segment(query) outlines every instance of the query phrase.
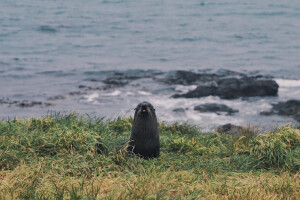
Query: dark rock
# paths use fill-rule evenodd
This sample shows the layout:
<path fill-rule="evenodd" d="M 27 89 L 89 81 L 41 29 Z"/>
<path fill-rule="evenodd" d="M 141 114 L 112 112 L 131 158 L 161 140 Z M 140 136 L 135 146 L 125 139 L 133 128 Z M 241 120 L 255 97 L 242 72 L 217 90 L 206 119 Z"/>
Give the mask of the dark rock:
<path fill-rule="evenodd" d="M 183 113 L 187 110 L 189 109 L 187 108 L 177 108 L 173 109 L 173 112 L 179 113 Z"/>
<path fill-rule="evenodd" d="M 56 29 L 50 26 L 46 25 L 43 25 L 38 28 L 38 29 L 40 32 L 49 33 L 55 33 L 58 31 Z"/>
<path fill-rule="evenodd" d="M 224 133 L 226 133 L 234 135 L 238 135 L 238 132 L 239 134 L 242 130 L 242 127 L 241 126 L 237 126 L 230 123 L 227 123 L 227 124 L 219 126 L 217 129 L 217 132 Z"/>
<path fill-rule="evenodd" d="M 32 107 L 36 105 L 42 105 L 42 102 L 38 102 L 34 101 L 30 102 L 25 100 L 17 104 L 17 106 L 22 107 Z"/>
<path fill-rule="evenodd" d="M 246 74 L 239 72 L 234 71 L 225 69 L 219 69 L 215 74 L 216 76 L 221 77 L 230 77 L 228 76 L 235 77 L 246 77 Z"/>
<path fill-rule="evenodd" d="M 23 101 L 15 100 L 11 100 L 8 98 L 4 98 L 0 99 L 0 104 L 8 104 L 10 108 L 11 104 L 12 105 L 18 106 L 24 108 L 32 107 L 36 106 L 45 107 L 52 106 L 55 104 L 47 103 L 48 102 L 44 103 L 39 101 L 35 101 L 21 100 Z"/>
<path fill-rule="evenodd" d="M 10 98 L 3 98 L 1 99 L 0 100 L 0 104 L 6 104 L 13 105 L 11 104 L 16 104 L 20 101 L 12 100 L 8 99 Z"/>
<path fill-rule="evenodd" d="M 291 100 L 284 102 L 280 102 L 276 104 L 273 105 L 273 110 L 274 110 L 276 114 L 283 115 L 295 115 L 300 113 L 300 101 L 298 100 Z"/>
<path fill-rule="evenodd" d="M 38 101 L 30 101 L 24 100 L 20 102 L 15 105 L 23 108 L 27 108 L 37 106 L 42 106 L 40 107 L 47 106 L 45 107 L 52 106 L 54 105 L 50 103 L 45 103 Z"/>
<path fill-rule="evenodd" d="M 224 77 L 245 77 L 246 75 L 242 73 L 238 72 L 236 72 L 229 70 L 221 69 L 216 72 L 217 73 L 212 73 L 204 72 L 198 73 L 190 71 L 179 70 L 175 71 L 171 71 L 163 78 L 159 80 L 162 82 L 168 84 L 177 84 L 186 85 L 199 84 L 215 82 Z"/>
<path fill-rule="evenodd" d="M 108 86 L 100 87 L 93 87 L 85 85 L 79 85 L 78 87 L 79 89 L 92 90 L 103 90 Z"/>
<path fill-rule="evenodd" d="M 85 95 L 86 93 L 87 92 L 75 91 L 73 92 L 71 92 L 67 93 L 71 96 L 74 96 Z"/>
<path fill-rule="evenodd" d="M 276 96 L 278 92 L 279 85 L 273 80 L 269 79 L 259 79 L 251 77 L 245 77 L 240 79 L 234 78 L 223 79 L 217 82 L 218 86 L 217 96 L 219 96 L 224 99 L 233 99 L 241 97 L 267 96 Z"/>
<path fill-rule="evenodd" d="M 209 86 L 204 85 L 203 86 L 199 86 L 194 90 L 188 92 L 184 94 L 176 94 L 171 97 L 175 98 L 179 98 L 181 97 L 188 98 L 196 98 L 208 96 L 212 95 L 216 95 L 217 93 L 217 87 L 213 85 L 207 85 Z"/>
<path fill-rule="evenodd" d="M 296 114 L 292 117 L 297 121 L 300 122 L 300 113 Z"/>
<path fill-rule="evenodd" d="M 177 71 L 173 71 L 169 72 L 165 78 L 159 80 L 162 82 L 169 84 L 176 84 L 189 85 L 197 83 L 197 82 L 199 79 L 199 74 L 190 71 L 186 71 L 181 70 Z"/>
<path fill-rule="evenodd" d="M 127 85 L 129 82 L 128 80 L 123 80 L 124 77 L 110 77 L 112 78 L 107 78 L 106 80 L 102 81 L 107 84 L 121 86 Z"/>
<path fill-rule="evenodd" d="M 91 81 L 89 82 L 99 82 L 101 80 L 92 78 L 87 80 Z"/>
<path fill-rule="evenodd" d="M 233 99 L 243 97 L 266 96 L 276 96 L 278 92 L 278 84 L 274 80 L 268 79 L 259 79 L 252 77 L 244 77 L 242 78 L 228 78 L 219 80 L 215 86 L 214 84 L 208 85 L 199 85 L 196 89 L 184 94 L 176 94 L 172 96 L 175 98 L 181 97 L 190 98 L 197 98 L 211 95 L 214 96 L 218 96 L 223 99 Z"/>
<path fill-rule="evenodd" d="M 114 71 L 109 77 L 102 81 L 105 83 L 111 85 L 122 86 L 126 85 L 131 81 L 143 78 L 153 78 L 157 75 L 159 75 L 163 73 L 163 72 L 156 70 L 140 70 L 136 69 L 138 70 L 117 71 Z"/>
<path fill-rule="evenodd" d="M 223 104 L 209 103 L 205 103 L 207 104 L 202 104 L 194 107 L 194 110 L 196 110 L 200 112 L 214 112 L 218 114 L 220 114 L 220 112 L 225 112 L 229 115 L 231 115 L 237 112 L 239 112 L 238 110 L 234 109 L 231 108 Z"/>
<path fill-rule="evenodd" d="M 264 112 L 260 112 L 260 114 L 266 116 L 270 116 L 274 114 L 270 111 L 262 111 Z"/>
<path fill-rule="evenodd" d="M 296 120 L 300 122 L 300 101 L 298 100 L 290 100 L 285 102 L 281 102 L 272 105 L 272 109 L 270 111 L 266 111 L 259 113 L 262 115 L 271 115 L 275 114 L 285 116 L 290 116 L 294 118 Z"/>
<path fill-rule="evenodd" d="M 243 135 L 244 136 L 251 137 L 258 134 L 258 128 L 256 127 L 249 127 L 251 126 L 243 127 L 234 125 L 230 123 L 227 123 L 227 124 L 219 126 L 217 129 L 217 132 L 222 133 L 231 134 L 229 135 L 239 136 Z"/>
<path fill-rule="evenodd" d="M 49 103 L 45 102 L 47 103 L 43 103 L 43 106 L 49 107 L 50 106 L 54 106 L 56 104 Z"/>
<path fill-rule="evenodd" d="M 47 100 L 52 100 L 50 101 L 58 100 L 62 100 L 66 98 L 66 97 L 61 95 L 57 95 L 57 96 L 48 97 Z"/>
<path fill-rule="evenodd" d="M 171 84 L 190 85 L 197 84 L 215 81 L 216 79 L 217 81 L 218 77 L 216 74 L 200 73 L 190 72 L 192 71 L 177 70 L 179 71 L 170 71 L 167 75 L 166 77 L 159 79 L 159 81 L 164 83 L 167 84 Z"/>

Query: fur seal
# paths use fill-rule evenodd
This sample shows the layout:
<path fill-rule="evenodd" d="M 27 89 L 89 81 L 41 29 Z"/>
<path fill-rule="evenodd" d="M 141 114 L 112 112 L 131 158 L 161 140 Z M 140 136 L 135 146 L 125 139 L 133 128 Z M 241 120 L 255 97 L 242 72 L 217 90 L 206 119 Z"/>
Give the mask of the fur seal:
<path fill-rule="evenodd" d="M 144 158 L 151 158 L 158 157 L 160 153 L 160 144 L 159 137 L 158 124 L 155 112 L 155 110 L 152 105 L 148 102 L 144 101 L 144 102 L 139 103 L 135 109 L 135 113 L 134 118 L 131 135 L 127 150 L 130 154 L 132 152 Z"/>

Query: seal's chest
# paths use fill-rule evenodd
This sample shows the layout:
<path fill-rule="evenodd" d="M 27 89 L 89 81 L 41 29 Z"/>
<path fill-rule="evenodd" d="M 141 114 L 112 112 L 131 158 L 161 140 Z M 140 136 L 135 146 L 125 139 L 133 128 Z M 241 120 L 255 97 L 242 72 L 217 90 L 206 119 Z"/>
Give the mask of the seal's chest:
<path fill-rule="evenodd" d="M 158 142 L 159 144 L 159 140 L 156 140 L 158 139 L 152 137 L 151 139 L 146 139 L 145 137 L 145 139 L 138 142 L 136 140 L 135 145 L 137 149 L 142 149 L 150 151 L 153 149 L 155 149 L 157 145 Z"/>
<path fill-rule="evenodd" d="M 138 154 L 142 156 L 149 157 L 155 157 L 158 148 L 159 148 L 156 144 L 150 143 L 139 143 L 138 145 L 137 143 L 133 150 L 134 152 L 134 153 Z"/>

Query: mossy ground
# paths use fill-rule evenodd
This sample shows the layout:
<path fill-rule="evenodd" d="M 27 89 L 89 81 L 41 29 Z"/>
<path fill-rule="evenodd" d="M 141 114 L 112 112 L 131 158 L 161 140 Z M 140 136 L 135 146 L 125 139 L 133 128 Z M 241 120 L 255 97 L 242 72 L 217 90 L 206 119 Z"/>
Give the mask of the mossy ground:
<path fill-rule="evenodd" d="M 244 133 L 238 136 L 215 133 L 201 133 L 199 129 L 187 123 L 180 124 L 176 123 L 169 125 L 160 122 L 161 154 L 159 158 L 146 160 L 133 155 L 127 155 L 121 145 L 129 139 L 132 119 L 128 118 L 118 118 L 114 120 L 108 120 L 84 117 L 73 114 L 48 117 L 6 121 L 0 122 L 0 199 L 299 199 L 300 193 L 300 129 L 284 126 L 264 135 L 258 135 L 251 133 Z"/>

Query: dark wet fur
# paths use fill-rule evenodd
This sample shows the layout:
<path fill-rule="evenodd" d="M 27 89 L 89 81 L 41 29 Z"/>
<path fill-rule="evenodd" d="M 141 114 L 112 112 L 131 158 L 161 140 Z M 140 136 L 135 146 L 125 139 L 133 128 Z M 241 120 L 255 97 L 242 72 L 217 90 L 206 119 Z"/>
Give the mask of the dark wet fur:
<path fill-rule="evenodd" d="M 151 104 L 147 102 L 142 102 L 136 107 L 135 111 L 134 120 L 132 128 L 132 132 L 127 150 L 130 154 L 132 152 L 144 158 L 151 158 L 158 157 L 160 153 L 160 147 L 159 136 L 158 125 L 155 110 Z M 145 112 L 142 111 L 145 110 Z"/>

